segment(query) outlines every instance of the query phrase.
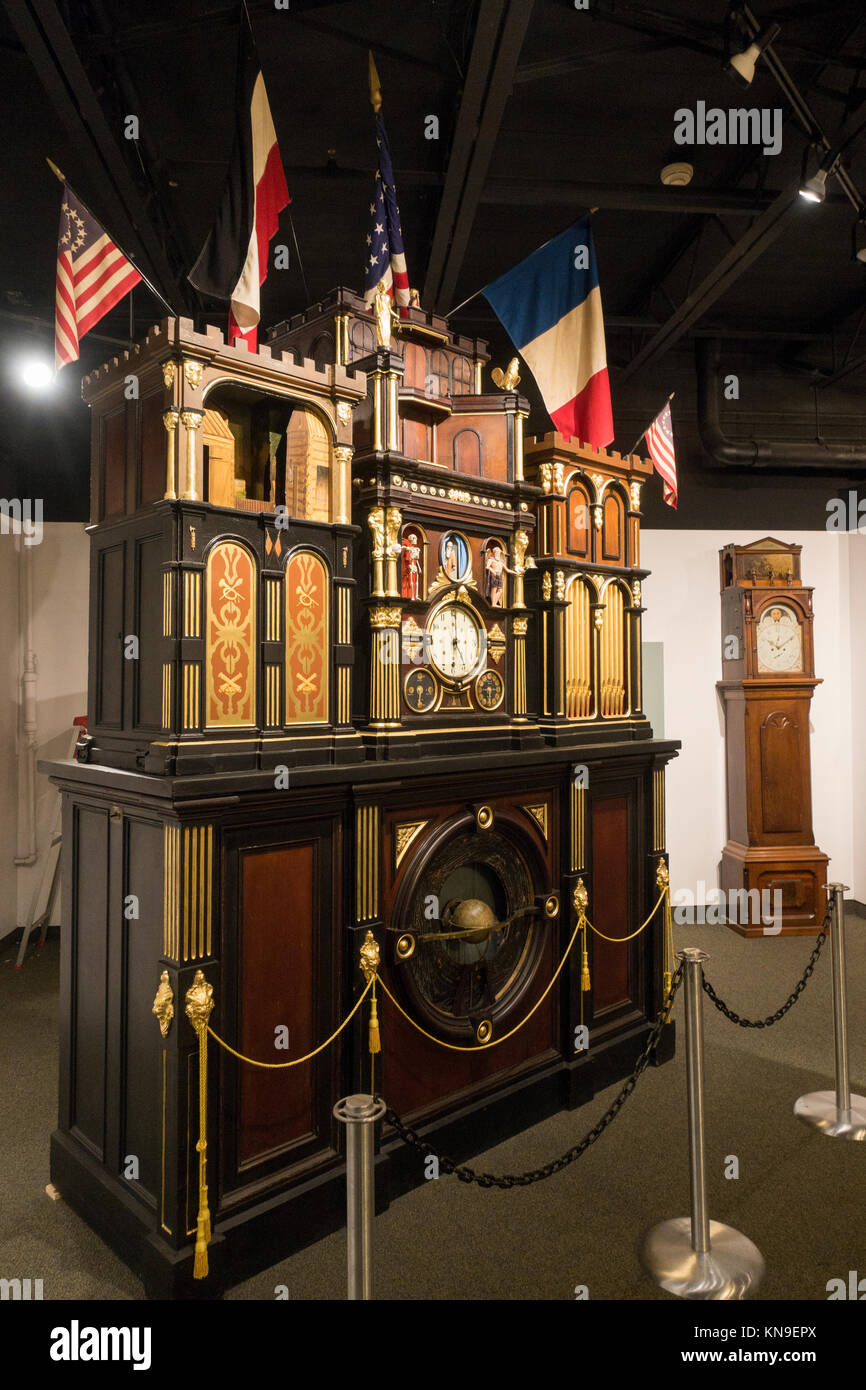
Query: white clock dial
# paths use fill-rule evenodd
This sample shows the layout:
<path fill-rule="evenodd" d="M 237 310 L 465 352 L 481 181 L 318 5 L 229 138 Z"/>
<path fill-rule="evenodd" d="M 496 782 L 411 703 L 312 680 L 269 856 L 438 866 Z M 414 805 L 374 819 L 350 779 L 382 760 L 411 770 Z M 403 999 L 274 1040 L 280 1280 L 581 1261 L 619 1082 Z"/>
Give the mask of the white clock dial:
<path fill-rule="evenodd" d="M 785 605 L 773 605 L 764 609 L 757 627 L 758 670 L 779 673 L 802 671 L 802 629 L 793 610 Z"/>
<path fill-rule="evenodd" d="M 428 627 L 430 642 L 430 659 L 435 668 L 444 676 L 452 680 L 467 678 L 478 666 L 481 646 L 478 624 L 466 609 L 456 604 L 441 608 L 432 618 Z"/>

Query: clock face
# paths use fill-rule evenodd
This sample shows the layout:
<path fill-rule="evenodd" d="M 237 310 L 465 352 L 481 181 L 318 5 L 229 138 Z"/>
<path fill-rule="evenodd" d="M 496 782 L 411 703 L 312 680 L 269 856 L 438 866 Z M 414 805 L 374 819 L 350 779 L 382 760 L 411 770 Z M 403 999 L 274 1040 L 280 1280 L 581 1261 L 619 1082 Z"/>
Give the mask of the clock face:
<path fill-rule="evenodd" d="M 778 604 L 764 608 L 757 626 L 757 654 L 759 671 L 778 673 L 791 673 L 803 670 L 802 629 L 793 610 L 788 605 Z"/>
<path fill-rule="evenodd" d="M 448 680 L 461 681 L 470 676 L 476 669 L 482 656 L 480 623 L 463 604 L 447 604 L 434 614 L 428 625 L 430 661 L 439 673 Z"/>
<path fill-rule="evenodd" d="M 489 711 L 498 708 L 504 696 L 504 681 L 497 671 L 490 670 L 482 673 L 476 680 L 475 691 L 477 702 L 481 708 Z"/>
<path fill-rule="evenodd" d="M 438 687 L 435 678 L 428 670 L 413 670 L 406 676 L 404 684 L 404 694 L 407 705 L 414 713 L 425 713 L 432 709 L 436 701 Z"/>

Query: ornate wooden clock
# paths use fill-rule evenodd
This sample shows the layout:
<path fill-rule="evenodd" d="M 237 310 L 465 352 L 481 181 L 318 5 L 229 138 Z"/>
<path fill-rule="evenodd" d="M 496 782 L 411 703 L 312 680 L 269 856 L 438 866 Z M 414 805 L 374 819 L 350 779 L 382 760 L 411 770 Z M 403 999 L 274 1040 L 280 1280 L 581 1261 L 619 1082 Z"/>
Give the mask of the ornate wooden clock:
<path fill-rule="evenodd" d="M 721 571 L 723 669 L 725 678 L 717 684 L 725 706 L 727 758 L 728 840 L 722 853 L 721 886 L 726 893 L 741 890 L 781 894 L 783 935 L 812 934 L 823 917 L 827 856 L 815 846 L 812 825 L 809 726 L 810 699 L 821 680 L 814 675 L 812 589 L 801 584 L 800 546 L 766 538 L 746 546 L 727 545 L 720 553 Z M 728 922 L 744 936 L 762 936 L 766 930 L 752 901 L 746 920 Z M 772 912 L 773 897 L 764 900 Z"/>

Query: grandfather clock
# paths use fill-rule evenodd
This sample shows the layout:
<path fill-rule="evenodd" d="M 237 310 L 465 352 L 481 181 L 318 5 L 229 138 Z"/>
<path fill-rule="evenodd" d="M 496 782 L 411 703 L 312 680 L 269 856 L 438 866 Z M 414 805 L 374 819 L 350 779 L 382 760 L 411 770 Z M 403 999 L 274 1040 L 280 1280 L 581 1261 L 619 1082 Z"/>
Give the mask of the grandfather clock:
<path fill-rule="evenodd" d="M 800 566 L 801 546 L 767 538 L 745 546 L 727 545 L 720 553 L 722 617 L 723 679 L 717 686 L 724 700 L 726 732 L 728 839 L 722 853 L 721 886 L 731 902 L 750 907 L 748 911 L 728 911 L 729 925 L 744 937 L 765 935 L 755 889 L 771 915 L 775 891 L 781 892 L 782 935 L 813 934 L 823 917 L 827 856 L 815 846 L 812 825 L 809 726 L 810 702 L 820 679 L 814 675 L 812 589 L 802 584 Z"/>

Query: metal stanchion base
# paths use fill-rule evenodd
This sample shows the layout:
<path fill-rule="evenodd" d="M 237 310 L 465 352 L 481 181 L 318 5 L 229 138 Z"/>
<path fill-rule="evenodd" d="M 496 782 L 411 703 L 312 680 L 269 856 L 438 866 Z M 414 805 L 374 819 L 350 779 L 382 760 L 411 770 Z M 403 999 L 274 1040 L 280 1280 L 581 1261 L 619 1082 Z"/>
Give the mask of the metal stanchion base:
<path fill-rule="evenodd" d="M 866 1098 L 858 1095 L 850 1095 L 851 1107 L 847 1110 L 839 1110 L 835 1091 L 820 1091 L 801 1096 L 794 1105 L 794 1114 L 804 1122 L 816 1128 L 829 1137 L 841 1137 L 857 1141 L 866 1141 Z"/>
<path fill-rule="evenodd" d="M 710 1251 L 703 1254 L 696 1253 L 692 1246 L 691 1217 L 683 1217 L 662 1222 L 651 1229 L 645 1238 L 641 1254 L 642 1263 L 662 1287 L 682 1298 L 697 1300 L 741 1300 L 761 1283 L 765 1269 L 763 1257 L 755 1245 L 739 1231 L 720 1222 L 709 1221 Z"/>

